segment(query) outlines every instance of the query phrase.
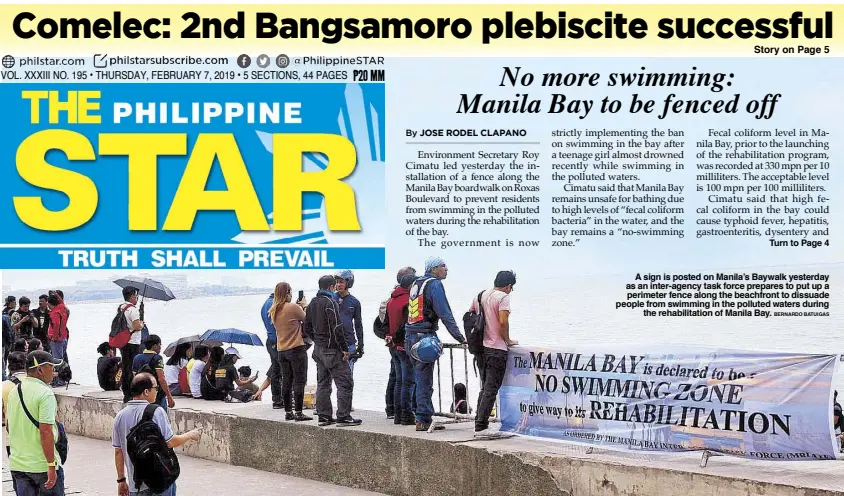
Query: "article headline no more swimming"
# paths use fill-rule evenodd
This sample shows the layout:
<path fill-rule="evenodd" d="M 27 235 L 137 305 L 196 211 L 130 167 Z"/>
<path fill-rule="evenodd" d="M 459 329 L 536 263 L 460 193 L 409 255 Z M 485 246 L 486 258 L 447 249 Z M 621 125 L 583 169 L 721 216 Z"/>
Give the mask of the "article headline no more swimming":
<path fill-rule="evenodd" d="M 258 39 L 317 39 L 326 44 L 335 44 L 345 39 L 453 38 L 463 40 L 473 36 L 473 22 L 463 17 L 381 18 L 285 18 L 271 12 L 255 12 L 254 37 Z M 603 17 L 580 18 L 567 16 L 566 11 L 558 11 L 555 16 L 538 10 L 533 17 L 520 17 L 507 10 L 502 16 L 481 18 L 481 37 L 483 45 L 499 39 L 584 39 L 641 39 L 647 37 L 650 27 L 645 19 L 606 10 Z M 734 37 L 741 39 L 833 39 L 833 13 L 827 10 L 822 17 L 805 17 L 803 11 L 793 11 L 788 17 L 730 18 L 663 17 L 656 22 L 660 39 L 730 39 Z M 123 17 L 122 11 L 114 11 L 110 18 L 39 18 L 30 11 L 17 13 L 12 22 L 12 30 L 17 38 L 70 39 L 110 38 L 147 39 L 171 38 L 170 17 L 140 19 L 133 17 Z M 240 10 L 231 18 L 203 17 L 191 11 L 180 16 L 184 23 L 177 35 L 183 39 L 246 39 L 246 15 Z"/>

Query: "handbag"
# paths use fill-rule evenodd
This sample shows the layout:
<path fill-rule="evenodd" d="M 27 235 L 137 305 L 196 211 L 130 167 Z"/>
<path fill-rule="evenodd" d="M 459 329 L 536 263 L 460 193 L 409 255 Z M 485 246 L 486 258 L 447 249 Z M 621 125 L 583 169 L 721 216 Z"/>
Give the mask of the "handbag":
<path fill-rule="evenodd" d="M 64 465 L 67 459 L 68 453 L 68 439 L 63 424 L 57 420 L 56 424 L 58 432 L 58 440 L 55 441 L 55 446 L 60 458 L 62 465 Z M 19 382 L 17 388 L 21 404 L 25 413 L 29 419 L 37 429 L 40 429 L 40 423 L 32 416 L 25 403 L 22 392 L 22 384 Z"/>

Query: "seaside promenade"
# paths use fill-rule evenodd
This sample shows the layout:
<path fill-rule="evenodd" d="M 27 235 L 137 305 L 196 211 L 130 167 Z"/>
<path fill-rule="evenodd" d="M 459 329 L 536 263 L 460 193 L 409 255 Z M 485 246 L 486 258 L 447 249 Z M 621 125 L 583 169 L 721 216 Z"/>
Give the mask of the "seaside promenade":
<path fill-rule="evenodd" d="M 177 494 L 189 496 L 220 492 L 224 494 L 235 491 L 240 496 L 255 496 L 267 494 L 267 487 L 274 488 L 270 493 L 290 495 L 349 496 L 377 496 L 378 493 L 348 488 L 332 484 L 299 478 L 180 455 L 181 476 L 177 482 Z M 110 441 L 97 440 L 74 435 L 69 435 L 71 449 L 66 468 L 66 496 L 115 496 L 117 492 L 113 450 Z M 7 459 L 3 453 L 2 495 L 13 495 L 11 476 L 8 470 Z"/>
<path fill-rule="evenodd" d="M 450 424 L 444 431 L 429 433 L 395 425 L 381 412 L 355 411 L 355 415 L 365 421 L 358 427 L 318 427 L 315 422 L 297 423 L 283 421 L 283 411 L 273 410 L 268 402 L 241 404 L 177 398 L 177 406 L 169 412 L 174 431 L 181 432 L 202 426 L 203 440 L 178 449 L 186 467 L 195 462 L 189 456 L 217 463 L 213 471 L 223 473 L 233 466 L 257 469 L 255 477 L 269 477 L 276 484 L 287 479 L 280 474 L 384 494 L 421 496 L 448 495 L 528 494 L 575 496 L 661 495 L 706 496 L 756 495 L 821 496 L 844 495 L 843 461 L 777 462 L 748 460 L 725 456 L 711 457 L 705 467 L 700 467 L 701 453 L 660 454 L 619 452 L 529 438 L 475 439 L 471 423 Z M 120 393 L 73 386 L 55 390 L 59 400 L 59 416 L 72 434 L 110 441 L 113 417 L 121 409 Z M 188 467 L 179 484 L 179 494 L 204 494 L 205 482 L 197 491 Z M 234 477 L 240 495 L 246 486 Z M 68 476 L 68 486 L 74 488 L 73 478 Z M 311 493 L 305 489 L 290 494 Z"/>

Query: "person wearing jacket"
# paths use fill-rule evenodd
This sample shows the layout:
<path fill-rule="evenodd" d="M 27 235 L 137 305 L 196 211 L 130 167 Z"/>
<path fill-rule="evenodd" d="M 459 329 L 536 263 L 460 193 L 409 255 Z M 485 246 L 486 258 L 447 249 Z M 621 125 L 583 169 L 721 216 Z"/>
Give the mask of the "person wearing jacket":
<path fill-rule="evenodd" d="M 11 326 L 10 317 L 4 312 L 2 315 L 2 350 L 3 354 L 2 375 L 2 380 L 6 380 L 7 361 L 14 341 L 14 333 Z"/>
<path fill-rule="evenodd" d="M 349 270 L 343 270 L 335 274 L 335 280 L 336 298 L 340 312 L 340 318 L 346 335 L 346 339 L 349 344 L 350 359 L 349 364 L 353 373 L 355 361 L 363 356 L 363 331 L 361 305 L 359 300 L 349 292 L 354 283 L 354 274 Z"/>
<path fill-rule="evenodd" d="M 350 416 L 353 391 L 353 378 L 348 362 L 351 354 L 349 345 L 340 318 L 340 310 L 334 295 L 335 279 L 333 275 L 324 275 L 318 281 L 319 292 L 307 307 L 304 324 L 304 335 L 313 341 L 314 347 L 312 358 L 316 363 L 317 369 L 316 412 L 319 426 L 326 426 L 335 423 L 339 426 L 354 426 L 361 425 L 361 421 Z M 332 381 L 337 388 L 337 419 L 333 418 L 333 407 L 331 403 Z"/>
<path fill-rule="evenodd" d="M 448 331 L 456 341 L 462 344 L 466 341 L 459 329 L 451 311 L 442 282 L 447 277 L 448 269 L 443 259 L 439 257 L 430 257 L 425 264 L 426 274 L 414 282 L 410 289 L 409 302 L 413 301 L 416 311 L 409 311 L 404 347 L 408 352 L 427 335 L 436 335 L 438 328 L 438 322 L 442 321 Z M 416 413 L 416 431 L 425 431 L 430 428 L 434 411 L 433 402 L 433 384 L 434 362 L 423 362 L 416 359 L 409 352 L 414 367 L 417 408 Z M 443 429 L 439 425 L 436 430 Z"/>
<path fill-rule="evenodd" d="M 414 367 L 405 349 L 403 336 L 408 314 L 409 289 L 416 280 L 416 271 L 411 267 L 405 267 L 398 272 L 397 277 L 398 286 L 394 289 L 386 308 L 389 331 L 386 337 L 387 344 L 392 359 L 393 369 L 395 373 L 395 381 L 393 393 L 394 417 L 394 424 L 409 425 L 415 425 L 412 401 L 415 391 Z"/>
<path fill-rule="evenodd" d="M 65 356 L 68 337 L 67 328 L 67 322 L 68 316 L 66 307 L 63 302 L 57 294 L 53 294 L 48 297 L 48 303 L 50 307 L 50 326 L 48 330 L 48 337 L 50 341 L 50 345 L 51 355 L 58 358 Z M 57 379 L 56 385 L 62 386 Z"/>
<path fill-rule="evenodd" d="M 269 317 L 269 312 L 274 300 L 274 294 L 270 294 L 261 309 L 261 316 L 267 335 L 266 345 L 267 351 L 270 357 L 270 369 L 267 378 L 270 384 L 273 409 L 281 409 L 286 408 L 282 399 L 282 371 L 277 348 L 277 335 L 273 320 Z"/>

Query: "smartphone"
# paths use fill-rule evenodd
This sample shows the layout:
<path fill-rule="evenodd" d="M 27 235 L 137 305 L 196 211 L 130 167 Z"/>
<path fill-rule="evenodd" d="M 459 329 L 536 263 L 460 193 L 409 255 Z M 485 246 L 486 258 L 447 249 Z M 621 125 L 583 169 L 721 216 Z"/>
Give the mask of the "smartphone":
<path fill-rule="evenodd" d="M 298 300 L 296 301 L 302 301 L 304 298 L 304 292 L 303 290 L 299 290 L 298 295 Z"/>

